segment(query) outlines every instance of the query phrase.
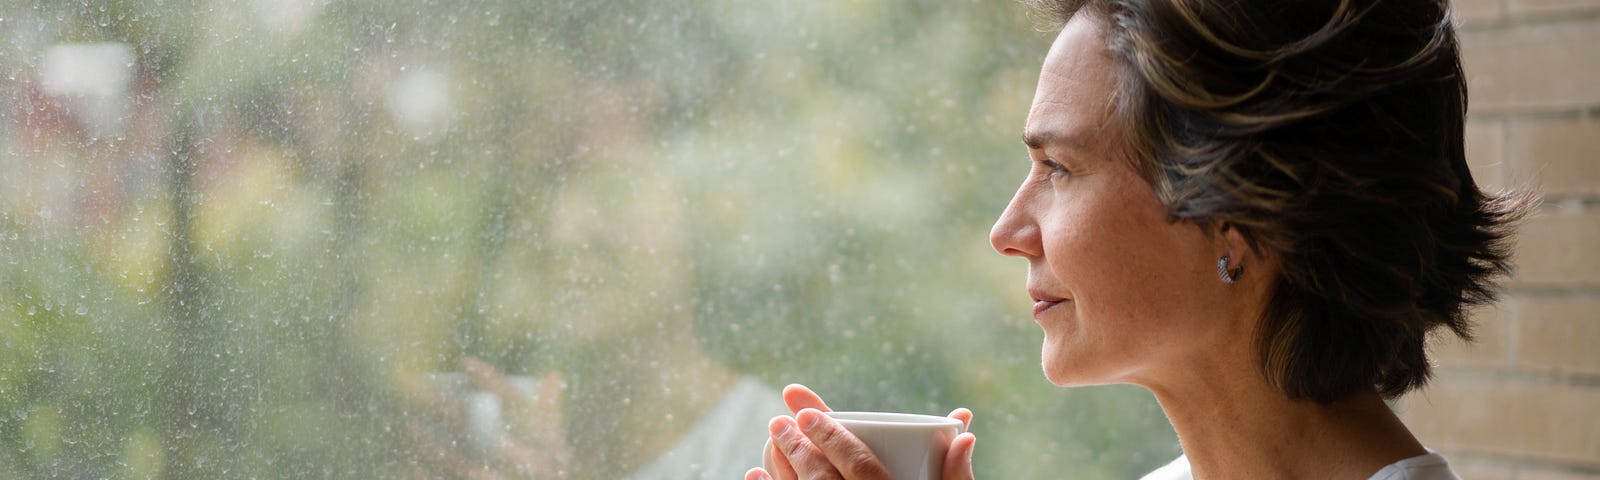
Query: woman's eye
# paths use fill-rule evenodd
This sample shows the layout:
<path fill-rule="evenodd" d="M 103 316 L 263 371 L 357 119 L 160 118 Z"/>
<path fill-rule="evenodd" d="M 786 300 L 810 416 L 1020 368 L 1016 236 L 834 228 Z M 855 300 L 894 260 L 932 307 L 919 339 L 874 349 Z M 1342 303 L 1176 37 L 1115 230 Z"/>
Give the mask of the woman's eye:
<path fill-rule="evenodd" d="M 1058 174 L 1056 173 L 1064 174 L 1068 173 L 1068 170 L 1060 164 L 1052 159 L 1047 158 L 1039 162 L 1052 174 Z"/>

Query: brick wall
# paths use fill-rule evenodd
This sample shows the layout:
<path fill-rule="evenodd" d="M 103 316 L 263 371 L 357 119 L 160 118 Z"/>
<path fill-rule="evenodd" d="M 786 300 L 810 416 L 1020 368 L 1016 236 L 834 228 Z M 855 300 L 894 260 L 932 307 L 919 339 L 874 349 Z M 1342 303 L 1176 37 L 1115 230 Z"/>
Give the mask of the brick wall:
<path fill-rule="evenodd" d="M 1524 226 L 1516 242 L 1516 277 L 1509 281 L 1501 304 L 1476 312 L 1481 340 L 1472 346 L 1442 338 L 1436 345 L 1437 376 L 1430 387 L 1399 402 L 1401 414 L 1425 444 L 1448 455 L 1466 480 L 1600 480 L 1600 0 L 1462 0 L 1454 1 L 1471 91 L 1471 109 L 1467 134 L 1469 160 L 1481 185 L 1490 190 L 1526 186 L 1543 191 L 1547 203 Z"/>

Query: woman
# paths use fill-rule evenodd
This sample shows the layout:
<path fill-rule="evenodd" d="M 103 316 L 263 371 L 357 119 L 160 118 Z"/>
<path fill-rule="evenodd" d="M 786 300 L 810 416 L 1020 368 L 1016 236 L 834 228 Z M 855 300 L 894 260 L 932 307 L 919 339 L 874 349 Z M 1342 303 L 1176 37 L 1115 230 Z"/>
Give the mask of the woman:
<path fill-rule="evenodd" d="M 1355 0 L 1287 3 L 1275 0 L 1060 0 L 1035 2 L 1065 25 L 1047 55 L 1024 133 L 1032 168 L 990 235 L 997 252 L 1029 261 L 1027 287 L 1044 338 L 1041 366 L 1057 386 L 1133 383 L 1152 391 L 1177 431 L 1185 455 L 1145 478 L 1315 478 L 1456 479 L 1445 460 L 1421 445 L 1383 402 L 1424 385 L 1430 372 L 1423 341 L 1438 327 L 1469 337 L 1465 308 L 1492 301 L 1491 276 L 1506 271 L 1508 226 L 1532 200 L 1526 195 L 1491 199 L 1476 189 L 1463 155 L 1464 80 L 1446 3 L 1427 0 Z M 792 386 L 784 395 L 795 416 L 774 418 L 766 469 L 751 469 L 746 478 L 883 478 L 882 469 L 866 447 L 817 410 L 827 409 L 811 391 Z M 970 478 L 973 436 L 957 437 L 946 460 L 946 478 Z"/>

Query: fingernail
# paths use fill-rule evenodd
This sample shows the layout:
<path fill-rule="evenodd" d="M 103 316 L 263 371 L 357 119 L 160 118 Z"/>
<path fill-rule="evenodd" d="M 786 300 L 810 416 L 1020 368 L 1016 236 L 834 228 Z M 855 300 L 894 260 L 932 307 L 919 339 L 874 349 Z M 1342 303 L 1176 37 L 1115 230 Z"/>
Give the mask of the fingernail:
<path fill-rule="evenodd" d="M 821 418 L 822 414 L 818 411 L 811 409 L 804 409 L 798 413 L 796 418 L 801 429 L 808 431 L 817 427 L 821 422 Z"/>
<path fill-rule="evenodd" d="M 787 418 L 781 417 L 776 417 L 769 424 L 769 431 L 775 439 L 782 443 L 787 444 L 788 440 L 787 436 L 791 429 L 791 423 Z"/>

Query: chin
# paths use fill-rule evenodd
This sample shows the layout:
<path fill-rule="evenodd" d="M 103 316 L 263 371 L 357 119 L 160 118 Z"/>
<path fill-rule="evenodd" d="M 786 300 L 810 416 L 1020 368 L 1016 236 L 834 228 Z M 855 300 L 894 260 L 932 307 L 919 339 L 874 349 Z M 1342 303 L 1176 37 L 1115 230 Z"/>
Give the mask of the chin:
<path fill-rule="evenodd" d="M 1044 375 L 1052 384 L 1063 387 L 1074 387 L 1115 384 L 1123 382 L 1126 371 L 1117 360 L 1106 355 L 1104 351 L 1093 351 L 1089 348 L 1055 344 L 1046 342 L 1041 353 L 1041 368 Z"/>
<path fill-rule="evenodd" d="M 1068 355 L 1063 355 L 1065 352 L 1047 347 L 1043 353 L 1041 361 L 1041 368 L 1044 375 L 1052 384 L 1063 387 L 1071 387 L 1104 384 L 1095 380 L 1095 376 L 1087 369 L 1083 359 L 1075 359 Z"/>
<path fill-rule="evenodd" d="M 1092 381 L 1088 378 L 1083 376 L 1074 375 L 1070 373 L 1057 372 L 1053 372 L 1047 369 L 1044 376 L 1053 384 L 1060 387 L 1079 387 L 1101 385 L 1106 384 L 1106 382 Z"/>
<path fill-rule="evenodd" d="M 1048 381 L 1057 386 L 1062 387 L 1069 387 L 1078 386 L 1080 385 L 1072 383 L 1069 376 L 1064 376 L 1055 372 L 1046 364 L 1043 371 L 1044 375 Z"/>

